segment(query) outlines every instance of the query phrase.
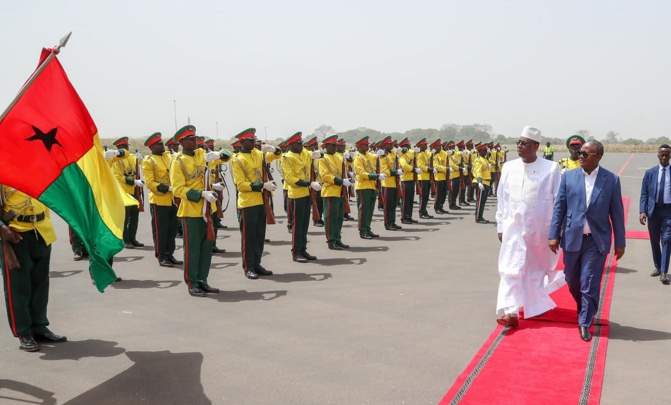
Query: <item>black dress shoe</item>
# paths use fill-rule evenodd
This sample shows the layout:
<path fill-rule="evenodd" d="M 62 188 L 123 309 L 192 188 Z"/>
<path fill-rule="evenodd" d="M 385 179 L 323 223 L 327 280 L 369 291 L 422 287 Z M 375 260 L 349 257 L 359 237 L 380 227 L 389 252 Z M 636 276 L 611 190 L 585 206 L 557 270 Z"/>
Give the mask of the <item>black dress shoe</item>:
<path fill-rule="evenodd" d="M 491 223 L 487 220 L 481 218 L 481 219 L 476 220 L 477 223 L 483 224 L 487 224 Z"/>
<path fill-rule="evenodd" d="M 194 287 L 196 288 L 192 288 L 188 289 L 188 291 L 191 296 L 202 297 L 206 297 L 206 293 L 200 288 L 198 287 Z"/>
<path fill-rule="evenodd" d="M 182 239 L 183 238 L 183 234 L 178 234 L 177 233 L 176 238 Z"/>
<path fill-rule="evenodd" d="M 171 263 L 168 259 L 164 259 L 164 260 L 159 261 L 159 265 L 162 267 L 172 267 L 174 266 L 172 262 Z"/>
<path fill-rule="evenodd" d="M 212 249 L 212 253 L 215 254 L 222 254 L 226 252 L 226 250 L 225 249 L 221 249 L 216 246 L 213 246 Z"/>
<path fill-rule="evenodd" d="M 301 254 L 302 256 L 308 260 L 317 260 L 317 257 L 310 254 L 306 251 L 303 251 Z"/>
<path fill-rule="evenodd" d="M 461 210 L 462 208 L 460 206 L 456 205 L 450 205 L 449 208 L 453 210 Z"/>
<path fill-rule="evenodd" d="M 433 216 L 426 214 L 421 214 L 420 217 L 420 219 L 430 219 L 434 218 Z"/>
<path fill-rule="evenodd" d="M 418 223 L 419 221 L 412 218 L 408 219 L 412 222 L 410 223 Z"/>
<path fill-rule="evenodd" d="M 663 284 L 668 285 L 671 283 L 670 281 L 667 273 L 662 273 L 660 276 L 660 280 Z"/>
<path fill-rule="evenodd" d="M 269 276 L 273 275 L 273 272 L 266 269 L 262 266 L 258 266 L 255 268 L 255 272 L 260 276 Z"/>
<path fill-rule="evenodd" d="M 393 227 L 397 230 L 401 230 L 402 228 L 402 227 L 395 224 L 392 224 Z"/>
<path fill-rule="evenodd" d="M 347 221 L 352 221 L 356 220 L 352 217 L 348 215 L 344 217 L 344 220 Z"/>
<path fill-rule="evenodd" d="M 219 293 L 220 291 L 219 289 L 205 284 L 206 285 L 201 285 L 200 289 L 206 293 Z"/>
<path fill-rule="evenodd" d="M 376 234 L 370 231 L 369 230 L 368 235 L 374 238 L 376 238 L 380 236 L 379 234 Z"/>
<path fill-rule="evenodd" d="M 324 222 L 321 220 L 317 220 L 319 221 L 314 221 L 314 226 L 318 227 L 322 227 L 324 226 Z"/>
<path fill-rule="evenodd" d="M 218 224 L 217 225 L 217 229 L 227 229 L 228 227 L 220 223 Z"/>
<path fill-rule="evenodd" d="M 184 261 L 178 260 L 172 255 L 169 255 L 168 257 L 168 261 L 175 265 L 182 265 Z"/>
<path fill-rule="evenodd" d="M 287 226 L 288 232 L 290 234 L 292 234 L 292 228 L 291 226 Z"/>
<path fill-rule="evenodd" d="M 368 234 L 360 234 L 360 238 L 363 239 L 373 239 L 373 237 Z"/>
<path fill-rule="evenodd" d="M 661 272 L 659 268 L 655 268 L 655 269 L 651 274 L 652 277 L 660 276 Z"/>
<path fill-rule="evenodd" d="M 132 240 L 131 243 L 133 246 L 138 247 L 144 247 L 145 245 L 136 240 Z"/>
<path fill-rule="evenodd" d="M 264 241 L 266 243 L 270 242 L 271 240 L 267 238 L 265 238 Z"/>
<path fill-rule="evenodd" d="M 463 202 L 461 203 L 460 204 L 460 205 L 465 206 L 469 206 L 471 205 L 467 202 Z"/>
<path fill-rule="evenodd" d="M 337 245 L 344 249 L 349 249 L 350 247 L 350 246 L 345 244 L 340 241 L 339 241 L 335 243 L 337 244 Z"/>
<path fill-rule="evenodd" d="M 581 339 L 584 341 L 589 342 L 592 338 L 588 328 L 584 326 L 579 326 L 579 330 Z"/>
<path fill-rule="evenodd" d="M 401 223 L 406 224 L 413 224 L 413 222 L 411 220 L 403 218 L 402 220 L 401 218 Z"/>
<path fill-rule="evenodd" d="M 73 259 L 75 261 L 81 261 L 83 258 L 83 254 L 81 253 L 75 253 Z"/>
<path fill-rule="evenodd" d="M 301 263 L 307 263 L 308 261 L 308 259 L 299 254 L 293 256 L 293 261 Z"/>
<path fill-rule="evenodd" d="M 19 337 L 20 343 L 20 349 L 24 351 L 30 352 L 39 351 L 40 348 L 38 344 L 32 336 L 21 336 Z"/>
<path fill-rule="evenodd" d="M 344 250 L 344 248 L 340 246 L 335 243 L 329 243 L 328 246 L 329 249 L 332 250 Z"/>
<path fill-rule="evenodd" d="M 121 282 L 122 280 L 122 278 L 121 277 L 117 277 L 114 282 Z"/>
<path fill-rule="evenodd" d="M 245 271 L 245 276 L 249 279 L 255 280 L 258 279 L 258 274 L 253 270 L 247 270 L 249 271 Z"/>
<path fill-rule="evenodd" d="M 41 342 L 58 343 L 67 341 L 67 337 L 55 334 L 50 331 L 48 331 L 42 334 L 35 334 L 34 337 L 37 342 Z"/>
<path fill-rule="evenodd" d="M 395 231 L 398 229 L 392 226 L 388 226 L 390 227 L 385 227 L 385 230 L 390 231 Z"/>
<path fill-rule="evenodd" d="M 127 249 L 135 249 L 135 246 L 131 243 L 130 242 L 126 242 L 124 246 L 126 250 Z"/>

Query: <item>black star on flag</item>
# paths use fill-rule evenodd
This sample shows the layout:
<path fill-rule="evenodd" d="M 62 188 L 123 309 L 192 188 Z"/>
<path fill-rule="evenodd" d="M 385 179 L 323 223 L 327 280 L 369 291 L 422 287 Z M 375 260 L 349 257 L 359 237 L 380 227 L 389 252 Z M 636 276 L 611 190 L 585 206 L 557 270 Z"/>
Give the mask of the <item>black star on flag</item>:
<path fill-rule="evenodd" d="M 39 140 L 43 142 L 46 149 L 50 152 L 54 144 L 56 144 L 62 147 L 56 138 L 57 128 L 53 128 L 53 129 L 46 133 L 42 132 L 39 128 L 31 125 L 36 134 L 26 139 L 29 141 Z"/>

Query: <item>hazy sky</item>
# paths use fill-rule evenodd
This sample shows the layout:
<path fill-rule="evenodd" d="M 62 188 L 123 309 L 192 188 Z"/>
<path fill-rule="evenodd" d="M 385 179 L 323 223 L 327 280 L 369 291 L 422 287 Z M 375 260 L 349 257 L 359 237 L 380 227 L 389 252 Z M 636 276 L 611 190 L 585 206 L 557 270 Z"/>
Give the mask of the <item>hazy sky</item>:
<path fill-rule="evenodd" d="M 0 1 L 0 101 L 3 111 L 35 67 L 41 47 L 55 45 L 69 30 L 74 33 L 59 59 L 97 124 L 101 137 L 145 137 L 158 130 L 171 136 L 175 131 L 175 103 L 179 127 L 186 124 L 188 115 L 200 135 L 216 137 L 216 122 L 221 140 L 254 126 L 261 138 L 285 137 L 300 130 L 308 134 L 323 123 L 341 132 L 363 126 L 386 132 L 423 128 L 439 128 L 445 123 L 493 125 L 494 132 L 516 137 L 524 125 L 537 125 L 547 136 L 562 137 L 584 128 L 600 140 L 610 130 L 619 131 L 624 139 L 670 136 L 669 123 L 671 108 L 671 1 L 445 1 L 287 0 L 265 1 L 165 1 L 8 1 Z"/>

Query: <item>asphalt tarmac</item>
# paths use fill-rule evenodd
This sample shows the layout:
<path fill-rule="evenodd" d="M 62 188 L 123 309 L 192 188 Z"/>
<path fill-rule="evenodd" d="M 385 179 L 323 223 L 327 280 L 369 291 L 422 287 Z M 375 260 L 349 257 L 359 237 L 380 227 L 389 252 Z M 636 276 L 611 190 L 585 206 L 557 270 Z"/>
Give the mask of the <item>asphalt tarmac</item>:
<path fill-rule="evenodd" d="M 269 238 L 262 264 L 276 275 L 255 280 L 245 279 L 241 265 L 240 238 L 233 201 L 225 214 L 217 245 L 228 252 L 213 257 L 209 283 L 223 291 L 204 298 L 189 297 L 180 268 L 160 268 L 153 254 L 148 210 L 140 215 L 138 239 L 148 247 L 122 251 L 115 257 L 114 270 L 124 279 L 100 294 L 90 282 L 87 261 L 73 262 L 66 223 L 54 217 L 58 240 L 53 244 L 49 314 L 52 332 L 67 335 L 69 342 L 43 346 L 38 353 L 20 352 L 18 340 L 11 335 L 4 310 L 0 313 L 0 404 L 437 404 L 496 326 L 497 261 L 499 245 L 494 224 L 475 224 L 472 206 L 411 225 L 398 232 L 384 231 L 381 212 L 376 210 L 372 229 L 382 237 L 372 240 L 359 239 L 355 222 L 345 222 L 342 241 L 353 246 L 349 251 L 328 251 L 323 229 L 310 225 L 308 251 L 319 259 L 304 265 L 291 261 L 291 244 L 279 191 L 275 197 L 277 224 L 268 227 Z M 648 275 L 653 270 L 649 240 L 627 240 L 626 252 L 618 267 L 611 313 L 611 330 L 602 396 L 602 404 L 667 404 L 671 398 L 666 383 L 671 334 L 671 316 L 666 309 L 671 289 Z M 633 197 L 626 228 L 645 230 L 638 222 L 638 203 L 643 172 L 658 162 L 654 154 L 640 154 L 632 157 L 621 176 L 623 195 Z M 601 165 L 618 174 L 631 154 L 605 154 Z M 513 363 L 509 374 L 499 382 L 520 390 L 529 381 L 515 381 Z M 484 218 L 494 220 L 496 199 L 491 199 Z M 184 255 L 178 238 L 177 258 Z"/>

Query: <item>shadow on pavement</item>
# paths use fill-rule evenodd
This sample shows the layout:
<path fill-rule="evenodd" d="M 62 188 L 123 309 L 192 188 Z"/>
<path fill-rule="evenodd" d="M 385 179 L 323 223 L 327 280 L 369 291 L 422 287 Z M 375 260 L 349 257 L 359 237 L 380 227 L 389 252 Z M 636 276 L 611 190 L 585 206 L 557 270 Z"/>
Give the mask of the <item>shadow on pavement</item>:
<path fill-rule="evenodd" d="M 382 236 L 377 239 L 384 241 L 416 241 L 421 239 L 421 237 L 415 236 Z M 421 231 L 427 231 L 427 229 L 425 229 Z M 402 233 L 404 231 L 398 231 Z"/>
<path fill-rule="evenodd" d="M 332 277 L 332 273 L 287 273 L 281 274 L 275 273 L 274 275 L 263 279 L 266 279 L 275 282 L 285 283 L 296 282 L 319 281 L 323 281 Z"/>
<path fill-rule="evenodd" d="M 363 258 L 331 258 L 327 259 L 321 259 L 314 261 L 308 263 L 326 266 L 353 265 L 361 265 L 367 262 L 367 259 Z"/>
<path fill-rule="evenodd" d="M 211 404 L 210 399 L 205 395 L 201 380 L 201 369 L 203 361 L 203 355 L 197 352 L 185 353 L 172 353 L 167 350 L 157 352 L 126 352 L 126 356 L 134 363 L 131 367 L 105 382 L 67 402 L 68 405 L 87 405 L 94 404 L 98 405 L 115 404 L 190 404 L 194 405 Z"/>
<path fill-rule="evenodd" d="M 620 267 L 618 266 L 616 269 L 616 273 L 624 274 L 633 273 L 637 273 L 638 271 L 638 270 L 626 268 Z M 651 272 L 652 274 L 652 269 Z"/>
<path fill-rule="evenodd" d="M 222 269 L 235 266 L 240 263 L 234 262 L 236 263 L 212 263 L 211 266 L 212 268 L 221 269 Z"/>
<path fill-rule="evenodd" d="M 63 271 L 50 271 L 49 276 L 51 278 L 63 278 L 72 276 L 77 274 L 83 272 L 83 270 L 65 270 Z"/>
<path fill-rule="evenodd" d="M 609 339 L 625 340 L 638 342 L 649 341 L 671 340 L 671 333 L 667 332 L 648 329 L 645 329 L 628 326 L 623 326 L 614 322 L 610 322 L 610 330 Z"/>
<path fill-rule="evenodd" d="M 114 258 L 114 262 L 130 262 L 142 260 L 145 257 L 143 256 L 115 256 Z"/>
<path fill-rule="evenodd" d="M 262 300 L 269 301 L 287 295 L 287 290 L 265 291 L 254 291 L 250 292 L 245 290 L 241 290 L 229 291 L 221 290 L 221 292 L 217 294 L 211 294 L 206 297 L 221 302 L 231 302 L 254 301 Z"/>
<path fill-rule="evenodd" d="M 387 251 L 390 249 L 386 246 L 373 246 L 369 247 L 355 246 L 356 247 L 351 247 L 346 251 L 357 252 L 382 252 Z"/>
<path fill-rule="evenodd" d="M 54 393 L 29 384 L 13 380 L 4 379 L 0 379 L 0 402 L 5 404 L 6 402 L 20 404 L 22 403 L 33 404 L 52 405 L 57 403 L 54 397 Z M 14 396 L 5 391 L 13 391 L 22 395 Z M 27 395 L 31 399 L 26 399 Z"/>
<path fill-rule="evenodd" d="M 420 232 L 434 232 L 440 229 L 438 228 L 408 228 L 406 227 L 411 225 L 409 224 L 405 225 L 404 224 L 404 228 L 402 230 L 398 231 L 400 233 L 404 233 L 409 232 L 407 233 Z"/>
<path fill-rule="evenodd" d="M 88 357 L 113 357 L 124 353 L 125 349 L 117 346 L 117 342 L 108 341 L 93 339 L 78 341 L 70 341 L 52 344 L 46 343 L 40 343 L 40 360 L 77 360 Z"/>
<path fill-rule="evenodd" d="M 148 289 L 150 288 L 165 289 L 174 287 L 182 283 L 182 281 L 176 280 L 165 280 L 161 281 L 157 280 L 140 280 L 124 279 L 122 282 L 114 283 L 109 286 L 115 289 Z"/>
<path fill-rule="evenodd" d="M 289 240 L 290 241 L 275 241 L 271 240 L 270 242 L 265 242 L 266 245 L 275 246 L 289 246 L 293 243 Z"/>

